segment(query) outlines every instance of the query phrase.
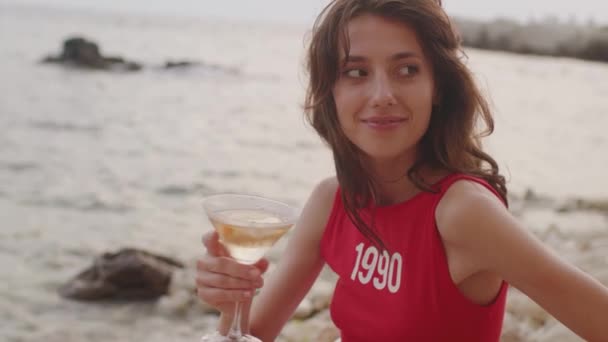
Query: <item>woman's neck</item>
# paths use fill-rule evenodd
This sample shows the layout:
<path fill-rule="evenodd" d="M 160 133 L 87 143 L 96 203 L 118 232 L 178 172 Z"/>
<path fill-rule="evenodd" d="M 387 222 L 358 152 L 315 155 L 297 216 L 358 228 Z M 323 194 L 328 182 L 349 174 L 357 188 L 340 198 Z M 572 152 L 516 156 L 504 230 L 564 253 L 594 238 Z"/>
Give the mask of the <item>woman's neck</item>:
<path fill-rule="evenodd" d="M 377 194 L 376 205 L 390 205 L 406 201 L 418 194 L 421 190 L 416 185 L 408 176 L 409 171 L 416 161 L 412 158 L 399 160 L 383 161 L 374 161 L 371 165 L 370 170 L 374 179 Z M 449 173 L 444 170 L 434 169 L 424 165 L 418 169 L 417 175 L 420 179 L 428 184 L 434 184 Z"/>

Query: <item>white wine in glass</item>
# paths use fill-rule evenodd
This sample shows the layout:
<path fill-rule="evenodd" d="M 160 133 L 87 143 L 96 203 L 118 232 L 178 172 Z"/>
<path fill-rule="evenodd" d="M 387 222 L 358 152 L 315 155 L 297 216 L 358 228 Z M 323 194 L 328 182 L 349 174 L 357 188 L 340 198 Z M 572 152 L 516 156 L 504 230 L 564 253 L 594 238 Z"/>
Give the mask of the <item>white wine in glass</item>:
<path fill-rule="evenodd" d="M 236 261 L 243 264 L 253 264 L 260 260 L 264 255 L 294 224 L 297 217 L 297 212 L 293 207 L 277 201 L 257 196 L 233 194 L 222 194 L 206 197 L 203 206 L 211 222 L 218 233 L 221 242 Z M 241 305 L 239 301 L 235 305 L 235 313 L 228 336 L 223 336 L 216 332 L 210 335 L 203 336 L 201 342 L 262 342 L 258 339 L 250 335 L 242 334 L 240 325 L 241 321 Z"/>

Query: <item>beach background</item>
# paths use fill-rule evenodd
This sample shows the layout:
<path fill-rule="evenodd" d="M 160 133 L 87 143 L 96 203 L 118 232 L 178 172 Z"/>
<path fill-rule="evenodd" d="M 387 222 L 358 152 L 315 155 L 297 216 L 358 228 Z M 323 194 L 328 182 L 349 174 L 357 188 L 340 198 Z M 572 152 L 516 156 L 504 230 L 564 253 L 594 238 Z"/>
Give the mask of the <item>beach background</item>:
<path fill-rule="evenodd" d="M 260 14 L 243 2 L 240 11 L 195 5 L 194 1 L 152 11 L 142 1 L 91 3 L 64 0 L 55 6 L 31 0 L 21 2 L 1 0 L 0 9 L 0 247 L 0 341 L 14 342 L 37 341 L 195 341 L 214 326 L 217 317 L 192 296 L 194 262 L 204 253 L 199 237 L 211 227 L 201 208 L 201 198 L 215 192 L 244 192 L 268 196 L 301 207 L 316 182 L 334 173 L 330 153 L 304 121 L 302 107 L 306 78 L 303 61 L 309 25 L 325 1 L 295 2 L 276 6 L 276 12 Z M 507 177 L 515 214 L 556 252 L 608 285 L 608 179 L 606 171 L 608 164 L 608 64 L 571 59 L 519 55 L 466 48 L 468 62 L 495 109 L 496 131 L 485 143 Z M 81 303 L 60 298 L 56 290 L 100 255 L 129 245 L 175 257 L 188 266 L 175 275 L 170 294 L 152 302 Z M 502 341 L 581 341 L 530 301 L 512 289 Z M 79 34 L 98 42 L 104 54 L 117 55 L 143 63 L 144 70 L 132 73 L 92 71 L 38 63 L 46 55 L 59 52 L 64 38 Z M 317 331 L 332 336 L 325 309 L 331 292 L 332 275 L 328 271 L 299 311 L 300 320 L 290 323 L 281 337 L 282 341 L 322 340 Z M 168 60 L 194 60 L 202 63 L 190 68 L 166 69 L 161 66 Z M 270 253 L 273 260 L 279 259 L 284 240 Z"/>

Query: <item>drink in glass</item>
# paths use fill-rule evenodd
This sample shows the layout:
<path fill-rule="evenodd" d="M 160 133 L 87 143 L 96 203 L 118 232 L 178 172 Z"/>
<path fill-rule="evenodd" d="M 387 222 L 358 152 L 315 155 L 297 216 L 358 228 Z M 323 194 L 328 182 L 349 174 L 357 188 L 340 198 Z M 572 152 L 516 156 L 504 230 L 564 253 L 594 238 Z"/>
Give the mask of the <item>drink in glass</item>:
<path fill-rule="evenodd" d="M 218 233 L 221 242 L 236 261 L 243 264 L 253 264 L 260 260 L 264 255 L 294 224 L 297 217 L 295 209 L 288 205 L 277 201 L 257 196 L 233 194 L 221 194 L 208 197 L 204 200 L 204 208 L 211 222 Z M 226 337 L 216 333 L 204 336 L 201 342 L 262 342 L 251 335 L 243 335 L 240 328 L 241 318 L 241 305 L 238 301 L 235 305 L 236 309 L 230 331 Z"/>

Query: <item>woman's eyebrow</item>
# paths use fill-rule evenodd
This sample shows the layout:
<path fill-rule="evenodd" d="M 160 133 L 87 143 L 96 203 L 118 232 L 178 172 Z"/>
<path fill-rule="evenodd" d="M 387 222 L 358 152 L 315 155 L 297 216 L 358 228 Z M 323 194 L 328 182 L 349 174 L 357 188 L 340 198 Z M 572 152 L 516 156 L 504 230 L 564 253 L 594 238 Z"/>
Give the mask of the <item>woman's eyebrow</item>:
<path fill-rule="evenodd" d="M 405 51 L 407 52 L 400 52 L 395 54 L 388 59 L 393 60 L 397 60 L 411 58 L 421 58 L 421 57 L 418 53 L 410 51 Z"/>
<path fill-rule="evenodd" d="M 421 57 L 418 53 L 410 51 L 405 51 L 403 52 L 399 52 L 392 55 L 388 58 L 388 60 L 393 61 L 410 58 L 421 58 Z M 344 64 L 351 62 L 364 62 L 368 60 L 368 58 L 364 56 L 354 55 L 349 55 L 342 59 Z"/>

